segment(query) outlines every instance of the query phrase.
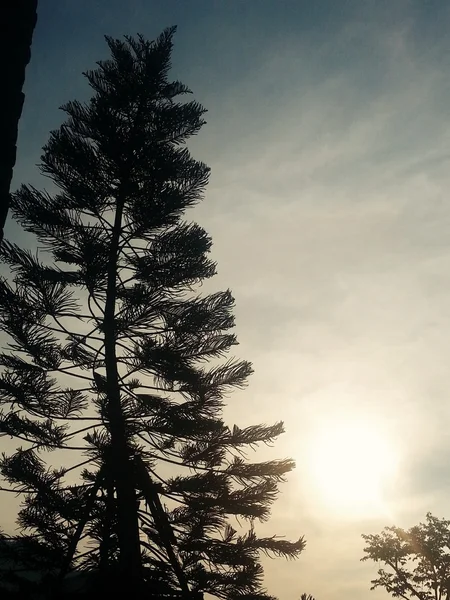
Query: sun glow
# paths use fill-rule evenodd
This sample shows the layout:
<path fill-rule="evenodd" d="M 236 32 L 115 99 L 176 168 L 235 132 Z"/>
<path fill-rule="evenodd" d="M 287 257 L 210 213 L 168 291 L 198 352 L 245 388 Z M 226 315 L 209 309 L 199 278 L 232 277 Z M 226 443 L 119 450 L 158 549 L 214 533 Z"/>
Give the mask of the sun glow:
<path fill-rule="evenodd" d="M 313 437 L 310 448 L 310 461 L 311 475 L 314 482 L 316 499 L 321 504 L 325 504 L 329 511 L 359 517 L 387 513 L 385 493 L 387 488 L 392 482 L 398 467 L 398 456 L 394 447 L 390 444 L 381 427 L 363 421 L 343 422 L 331 421 L 320 426 Z"/>

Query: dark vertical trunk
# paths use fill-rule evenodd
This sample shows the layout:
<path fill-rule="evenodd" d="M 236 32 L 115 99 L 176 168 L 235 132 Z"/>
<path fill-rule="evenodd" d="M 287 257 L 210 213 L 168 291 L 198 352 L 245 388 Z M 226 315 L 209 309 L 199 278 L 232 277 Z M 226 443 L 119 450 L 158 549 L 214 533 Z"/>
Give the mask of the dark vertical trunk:
<path fill-rule="evenodd" d="M 120 569 L 122 577 L 126 577 L 128 592 L 132 598 L 139 593 L 142 583 L 142 572 L 138 515 L 133 463 L 130 456 L 130 450 L 127 438 L 124 416 L 121 406 L 119 376 L 117 366 L 115 320 L 116 290 L 117 267 L 123 208 L 123 201 L 119 194 L 112 236 L 108 270 L 107 292 L 104 317 L 104 340 L 106 375 L 106 387 L 108 399 L 108 413 L 111 441 L 111 454 L 108 467 L 116 488 L 117 496 L 118 529 L 120 556 Z"/>
<path fill-rule="evenodd" d="M 149 506 L 155 526 L 162 540 L 170 563 L 177 578 L 185 600 L 190 599 L 190 590 L 182 568 L 176 555 L 173 546 L 176 542 L 171 526 L 161 505 L 158 494 L 141 458 L 137 458 L 135 462 L 136 473 L 139 479 L 140 486 L 147 504 Z"/>
<path fill-rule="evenodd" d="M 21 116 L 24 100 L 24 94 L 22 90 L 25 79 L 25 69 L 31 58 L 31 46 L 33 33 L 37 19 L 37 0 L 3 0 L 0 10 L 0 54 L 2 58 L 0 63 L 1 93 L 0 122 L 0 244 L 4 235 L 4 228 L 10 204 L 10 189 L 16 158 L 18 130 L 18 123 Z"/>

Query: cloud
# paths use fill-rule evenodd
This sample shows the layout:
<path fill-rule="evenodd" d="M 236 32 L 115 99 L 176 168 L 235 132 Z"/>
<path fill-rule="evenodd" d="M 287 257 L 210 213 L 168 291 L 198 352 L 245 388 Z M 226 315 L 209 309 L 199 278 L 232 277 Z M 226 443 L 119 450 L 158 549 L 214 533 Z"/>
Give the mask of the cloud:
<path fill-rule="evenodd" d="M 365 49 L 374 50 L 373 57 L 355 65 L 357 49 L 331 73 L 323 73 L 320 62 L 334 53 L 335 39 L 321 49 L 311 68 L 310 55 L 299 52 L 300 42 L 269 61 L 252 82 L 226 92 L 202 138 L 196 142 L 196 153 L 208 159 L 209 149 L 222 140 L 212 156 L 213 177 L 204 206 L 197 211 L 198 218 L 214 236 L 214 255 L 220 265 L 218 283 L 233 287 L 237 300 L 238 331 L 243 355 L 255 361 L 256 372 L 248 390 L 230 398 L 229 414 L 245 421 L 285 418 L 289 432 L 277 446 L 278 453 L 289 453 L 298 459 L 298 472 L 305 475 L 302 463 L 310 419 L 340 407 L 343 414 L 379 419 L 402 453 L 401 472 L 391 495 L 391 517 L 375 522 L 346 523 L 339 536 L 331 517 L 314 509 L 315 499 L 308 496 L 309 480 L 293 474 L 275 510 L 275 521 L 281 533 L 306 529 L 319 519 L 329 528 L 319 536 L 315 530 L 299 567 L 299 584 L 288 567 L 269 568 L 268 577 L 275 589 L 287 590 L 295 598 L 307 582 L 318 597 L 344 598 L 350 591 L 362 597 L 374 572 L 356 563 L 363 550 L 358 534 L 395 522 L 409 527 L 429 510 L 445 513 L 446 480 L 442 476 L 442 462 L 434 466 L 433 455 L 446 456 L 450 448 L 444 429 L 447 418 L 450 289 L 448 279 L 450 260 L 449 222 L 450 208 L 446 200 L 450 182 L 447 74 L 439 62 L 428 62 L 419 52 L 414 21 L 405 26 L 371 30 L 346 28 L 342 43 L 347 49 L 350 37 L 369 36 Z M 269 85 L 279 93 L 278 100 L 269 106 L 262 96 Z M 377 61 L 375 80 L 371 85 L 372 64 Z M 292 73 L 302 74 L 301 82 L 292 77 Z"/>

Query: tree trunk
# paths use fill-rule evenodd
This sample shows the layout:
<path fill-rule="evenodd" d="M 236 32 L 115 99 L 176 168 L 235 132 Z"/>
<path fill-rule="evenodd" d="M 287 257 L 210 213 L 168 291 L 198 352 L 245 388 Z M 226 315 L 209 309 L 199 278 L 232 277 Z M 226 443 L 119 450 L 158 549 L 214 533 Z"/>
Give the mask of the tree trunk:
<path fill-rule="evenodd" d="M 4 228 L 10 204 L 10 188 L 16 159 L 18 130 L 18 123 L 21 116 L 24 100 L 24 94 L 22 90 L 24 84 L 26 67 L 31 57 L 31 46 L 33 33 L 37 20 L 37 0 L 4 0 L 0 9 L 0 37 L 2 46 L 0 50 L 2 58 L 1 66 L 2 88 L 2 103 L 0 113 L 0 244 L 4 235 Z"/>
<path fill-rule="evenodd" d="M 116 346 L 115 318 L 117 265 L 123 206 L 123 202 L 119 194 L 112 236 L 108 270 L 107 292 L 104 317 L 104 338 L 106 377 L 106 388 L 108 400 L 108 412 L 111 440 L 111 455 L 108 463 L 117 494 L 118 524 L 118 530 L 120 554 L 120 566 L 121 576 L 126 577 L 128 593 L 131 598 L 135 597 L 142 588 L 142 572 L 139 527 L 136 491 L 134 473 L 134 466 L 130 456 L 130 451 L 126 435 L 123 411 L 121 407 L 119 376 L 117 367 Z"/>

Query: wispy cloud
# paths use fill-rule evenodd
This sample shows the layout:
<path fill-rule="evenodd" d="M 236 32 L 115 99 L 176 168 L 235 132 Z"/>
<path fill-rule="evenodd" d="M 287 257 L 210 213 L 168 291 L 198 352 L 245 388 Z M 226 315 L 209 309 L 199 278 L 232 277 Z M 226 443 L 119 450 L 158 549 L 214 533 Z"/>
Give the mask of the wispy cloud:
<path fill-rule="evenodd" d="M 364 598 L 372 572 L 369 565 L 358 565 L 362 551 L 361 532 L 377 530 L 393 521 L 409 527 L 428 510 L 445 513 L 448 482 L 442 475 L 442 458 L 450 449 L 444 425 L 448 418 L 450 305 L 450 207 L 448 203 L 450 135 L 447 74 L 433 53 L 429 63 L 416 46 L 416 23 L 412 20 L 384 29 L 347 26 L 336 39 L 320 47 L 318 55 L 302 52 L 301 41 L 269 60 L 253 81 L 224 92 L 196 152 L 206 157 L 214 146 L 213 177 L 207 201 L 197 214 L 213 235 L 221 283 L 232 286 L 237 296 L 238 327 L 244 355 L 255 359 L 256 373 L 248 391 L 230 399 L 230 414 L 245 420 L 285 418 L 288 432 L 277 449 L 294 455 L 300 464 L 275 512 L 278 531 L 312 530 L 317 519 L 326 524 L 322 533 L 314 533 L 295 578 L 286 566 L 268 573 L 272 583 L 293 593 L 308 583 L 319 597 L 342 598 L 352 593 Z M 329 412 L 380 421 L 402 454 L 401 471 L 391 494 L 390 516 L 338 526 L 326 513 L 319 514 L 306 469 L 309 425 Z M 330 72 L 320 66 L 337 48 L 346 49 L 350 60 Z M 363 38 L 374 56 L 354 65 Z M 271 105 L 263 101 L 265 89 L 278 90 L 271 95 Z"/>

